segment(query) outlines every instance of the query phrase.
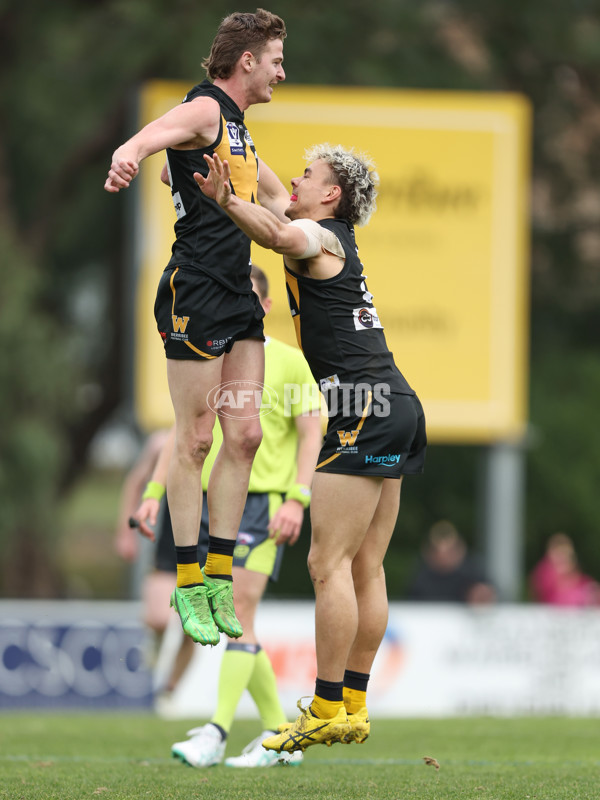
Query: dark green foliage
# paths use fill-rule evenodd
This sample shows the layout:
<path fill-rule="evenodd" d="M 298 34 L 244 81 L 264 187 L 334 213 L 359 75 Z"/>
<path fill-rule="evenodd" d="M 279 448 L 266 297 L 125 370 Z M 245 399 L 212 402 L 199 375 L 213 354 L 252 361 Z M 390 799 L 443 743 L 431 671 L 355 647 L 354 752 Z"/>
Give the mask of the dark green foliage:
<path fill-rule="evenodd" d="M 27 564 L 31 594 L 38 595 L 58 589 L 45 566 L 56 532 L 54 517 L 47 512 L 54 507 L 65 455 L 66 442 L 60 428 L 75 411 L 73 404 L 74 381 L 69 361 L 69 347 L 56 320 L 41 306 L 40 299 L 44 282 L 24 247 L 11 239 L 7 230 L 0 229 L 0 265 L 3 278 L 3 294 L 0 303 L 0 339 L 3 344 L 3 354 L 0 360 L 0 417 L 3 421 L 0 427 L 0 499 L 3 507 L 0 516 L 0 557 L 5 585 L 17 593 L 20 587 L 14 579 L 17 572 Z"/>
<path fill-rule="evenodd" d="M 530 502 L 528 512 L 527 556 L 530 564 L 542 555 L 545 541 L 549 535 L 561 531 L 574 538 L 583 569 L 600 579 L 600 555 L 597 545 L 598 513 L 598 477 L 600 473 L 600 428 L 596 423 L 594 399 L 600 396 L 600 374 L 597 351 L 583 351 L 573 360 L 567 352 L 558 350 L 539 359 L 532 386 L 532 410 L 534 446 L 530 454 L 528 478 L 529 496 L 538 500 L 535 505 Z"/>

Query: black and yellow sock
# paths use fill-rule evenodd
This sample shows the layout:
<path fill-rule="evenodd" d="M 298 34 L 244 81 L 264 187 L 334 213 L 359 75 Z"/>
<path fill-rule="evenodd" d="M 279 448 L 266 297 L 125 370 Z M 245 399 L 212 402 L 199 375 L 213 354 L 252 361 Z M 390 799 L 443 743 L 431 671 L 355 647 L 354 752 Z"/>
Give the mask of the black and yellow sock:
<path fill-rule="evenodd" d="M 236 543 L 235 539 L 232 540 L 209 535 L 209 539 L 208 552 L 204 569 L 205 574 L 210 577 L 222 579 L 232 579 L 232 570 L 233 554 Z"/>
<path fill-rule="evenodd" d="M 204 583 L 198 560 L 197 545 L 179 547 L 175 546 L 177 565 L 177 588 L 188 587 Z"/>
<path fill-rule="evenodd" d="M 344 705 L 343 698 L 343 681 L 335 682 L 327 681 L 317 678 L 316 680 L 314 697 L 309 709 L 314 716 L 323 719 L 329 719 L 335 716 Z"/>
<path fill-rule="evenodd" d="M 361 673 L 350 670 L 346 670 L 344 675 L 343 690 L 343 699 L 344 705 L 348 714 L 352 714 L 356 713 L 366 706 L 366 700 L 367 688 L 370 675 L 365 673 Z"/>

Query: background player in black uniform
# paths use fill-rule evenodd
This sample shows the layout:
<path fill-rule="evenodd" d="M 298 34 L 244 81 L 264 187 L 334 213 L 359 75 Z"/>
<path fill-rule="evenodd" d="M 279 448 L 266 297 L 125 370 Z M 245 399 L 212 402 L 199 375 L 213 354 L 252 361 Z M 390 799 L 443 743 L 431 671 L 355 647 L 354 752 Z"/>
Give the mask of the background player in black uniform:
<path fill-rule="evenodd" d="M 256 207 L 235 197 L 229 188 L 229 166 L 216 157 L 205 156 L 211 170 L 208 180 L 196 173 L 198 185 L 218 202 L 245 233 L 258 244 L 283 254 L 291 310 L 299 343 L 330 409 L 328 429 L 314 477 L 311 510 L 312 538 L 308 564 L 316 595 L 316 631 L 317 677 L 313 702 L 288 729 L 262 742 L 267 749 L 291 751 L 319 742 L 363 742 L 370 732 L 365 696 L 371 667 L 387 625 L 388 610 L 383 561 L 398 515 L 402 475 L 423 470 L 426 441 L 424 414 L 417 397 L 395 365 L 384 339 L 383 329 L 366 282 L 354 239 L 354 224 L 366 224 L 375 206 L 376 178 L 367 161 L 350 151 L 322 144 L 307 154 L 308 166 L 301 177 L 292 180 L 293 191 L 286 213 L 291 222 L 284 225 L 268 209 Z"/>
<path fill-rule="evenodd" d="M 211 535 L 206 563 L 201 571 L 196 552 L 202 505 L 201 469 L 212 440 L 220 384 L 232 382 L 242 390 L 264 380 L 263 311 L 250 283 L 250 242 L 214 201 L 202 195 L 192 177 L 195 170 L 208 171 L 202 155 L 216 151 L 231 162 L 231 191 L 250 202 L 257 200 L 283 218 L 288 192 L 266 165 L 258 160 L 252 139 L 244 124 L 244 112 L 251 104 L 269 102 L 275 85 L 286 78 L 282 66 L 285 25 L 279 17 L 259 8 L 255 14 L 234 13 L 223 20 L 204 65 L 211 80 L 194 87 L 180 105 L 146 126 L 115 151 L 104 189 L 113 193 L 129 186 L 143 159 L 166 148 L 167 167 L 177 218 L 172 257 L 160 281 L 155 308 L 158 328 L 165 345 L 168 380 L 176 418 L 177 437 L 169 471 L 168 494 L 177 553 L 177 586 L 170 600 L 181 616 L 184 632 L 203 644 L 216 644 L 220 630 L 235 638 L 243 634 L 232 603 L 231 568 L 233 551 L 246 496 L 251 465 L 262 436 L 255 392 L 239 393 L 245 400 L 219 414 L 225 439 L 212 472 L 208 495 Z"/>

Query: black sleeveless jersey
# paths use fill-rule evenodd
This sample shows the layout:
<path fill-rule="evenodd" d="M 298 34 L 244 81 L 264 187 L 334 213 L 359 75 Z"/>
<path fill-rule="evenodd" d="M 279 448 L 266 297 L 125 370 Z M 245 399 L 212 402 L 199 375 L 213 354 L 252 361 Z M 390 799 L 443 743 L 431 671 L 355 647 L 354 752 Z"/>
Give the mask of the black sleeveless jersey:
<path fill-rule="evenodd" d="M 367 288 L 355 241 L 353 226 L 345 220 L 325 219 L 318 223 L 333 232 L 339 240 L 345 253 L 344 267 L 338 275 L 326 280 L 313 279 L 294 272 L 285 266 L 288 299 L 296 330 L 297 339 L 315 378 L 323 390 L 341 384 L 387 384 L 391 393 L 410 394 L 414 392 L 394 363 L 393 356 L 387 346 L 382 326 L 373 303 L 373 297 Z"/>
<path fill-rule="evenodd" d="M 254 145 L 244 122 L 244 114 L 228 95 L 206 79 L 186 95 L 183 102 L 189 102 L 200 96 L 210 96 L 219 103 L 221 111 L 220 129 L 216 140 L 210 147 L 190 150 L 167 149 L 167 162 L 173 200 L 177 217 L 175 228 L 176 239 L 172 248 L 172 256 L 167 268 L 177 267 L 196 268 L 235 292 L 244 293 L 251 291 L 250 272 L 250 240 L 235 224 L 214 200 L 205 197 L 193 179 L 193 173 L 209 174 L 203 155 L 217 153 L 222 160 L 227 159 L 231 169 L 231 183 L 234 194 L 250 202 L 256 202 L 258 179 L 258 164 Z"/>

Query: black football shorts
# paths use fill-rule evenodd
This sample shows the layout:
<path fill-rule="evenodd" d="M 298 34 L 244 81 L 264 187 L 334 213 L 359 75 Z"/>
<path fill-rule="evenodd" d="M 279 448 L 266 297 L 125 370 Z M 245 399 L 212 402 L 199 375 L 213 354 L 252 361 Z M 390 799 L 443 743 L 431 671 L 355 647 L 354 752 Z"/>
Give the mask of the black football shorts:
<path fill-rule="evenodd" d="M 251 338 L 264 340 L 263 323 L 264 311 L 256 294 L 251 291 L 247 294 L 235 293 L 200 271 L 189 268 L 177 267 L 165 269 L 160 279 L 154 309 L 158 330 L 164 343 L 166 358 L 196 360 L 216 358 L 230 351 L 235 341 Z"/>
<path fill-rule="evenodd" d="M 423 472 L 427 442 L 424 411 L 416 395 L 400 394 L 379 394 L 364 386 L 355 388 L 341 386 L 327 392 L 336 391 L 337 398 L 328 397 L 329 422 L 316 468 L 317 472 L 324 472 L 390 478 L 398 478 L 406 474 L 418 474 Z"/>

